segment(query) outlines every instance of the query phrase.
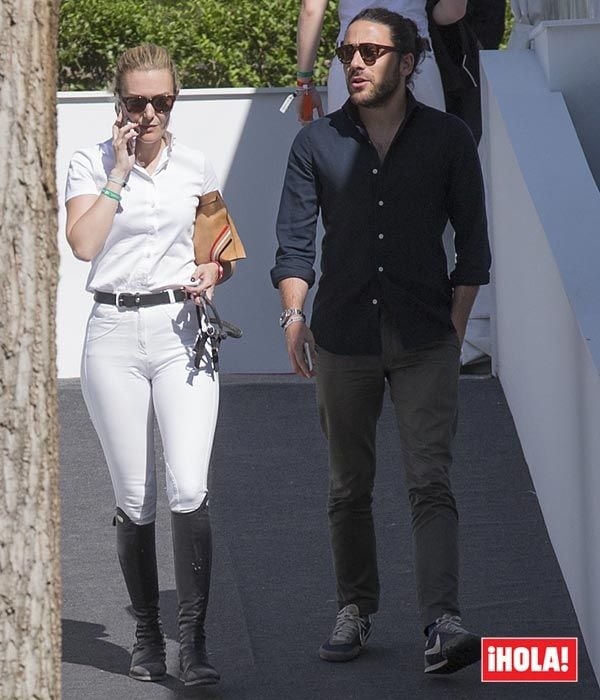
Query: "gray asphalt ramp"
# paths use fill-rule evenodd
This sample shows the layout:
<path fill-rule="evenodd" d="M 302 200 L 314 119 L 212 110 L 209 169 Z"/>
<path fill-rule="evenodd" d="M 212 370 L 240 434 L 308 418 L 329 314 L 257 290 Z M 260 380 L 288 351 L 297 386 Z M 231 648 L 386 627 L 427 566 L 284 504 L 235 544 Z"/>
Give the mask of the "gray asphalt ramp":
<path fill-rule="evenodd" d="M 500 385 L 495 379 L 467 378 L 460 381 L 460 416 L 452 477 L 460 515 L 462 615 L 466 627 L 487 636 L 578 636 L 581 642 L 578 684 L 481 684 L 479 664 L 451 676 L 425 677 L 422 670 L 424 640 L 417 617 L 408 508 L 392 408 L 386 401 L 378 435 L 378 469 L 374 508 L 376 520 L 382 591 L 381 605 L 367 650 L 356 661 L 336 665 L 319 660 L 317 649 L 330 632 L 337 609 L 326 522 L 327 457 L 317 418 L 314 384 L 289 377 L 224 376 L 222 383 L 221 408 L 213 455 L 210 488 L 215 547 L 213 577 L 207 627 L 209 655 L 224 679 L 218 689 L 185 691 L 177 678 L 176 605 L 169 518 L 164 486 L 164 464 L 158 459 L 160 494 L 157 527 L 161 606 L 167 646 L 169 676 L 163 683 L 141 683 L 127 677 L 134 625 L 116 556 L 113 526 L 114 499 L 102 452 L 82 400 L 78 380 L 60 381 L 63 601 L 63 699 L 72 700 L 141 699 L 195 697 L 260 700 L 364 700 L 457 698 L 541 699 L 600 698 L 571 601 L 547 535 L 539 506 Z M 190 435 L 189 450 L 194 453 L 194 435 Z"/>

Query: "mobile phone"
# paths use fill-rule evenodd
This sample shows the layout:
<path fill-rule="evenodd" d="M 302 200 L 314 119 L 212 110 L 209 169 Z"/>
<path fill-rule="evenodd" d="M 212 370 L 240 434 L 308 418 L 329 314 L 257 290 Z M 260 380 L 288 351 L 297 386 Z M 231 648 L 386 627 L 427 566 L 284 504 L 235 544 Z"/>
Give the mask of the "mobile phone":
<path fill-rule="evenodd" d="M 125 110 L 124 105 L 119 101 L 115 101 L 115 110 L 118 116 L 120 113 L 121 117 L 117 124 L 120 129 L 128 123 L 136 123 L 130 119 Z M 127 150 L 129 155 L 133 155 L 135 151 L 136 140 L 136 136 L 133 136 L 127 143 Z"/>
<path fill-rule="evenodd" d="M 309 344 L 308 342 L 304 342 L 303 347 L 303 351 L 305 360 L 309 371 L 313 372 L 313 362 Z"/>
<path fill-rule="evenodd" d="M 128 140 L 127 145 L 127 150 L 129 154 L 129 155 L 133 155 L 135 151 L 136 141 L 137 136 L 134 136 Z"/>
<path fill-rule="evenodd" d="M 127 119 L 125 113 L 125 108 L 118 99 L 114 105 L 116 115 L 117 115 L 117 125 L 120 129 L 127 123 Z"/>

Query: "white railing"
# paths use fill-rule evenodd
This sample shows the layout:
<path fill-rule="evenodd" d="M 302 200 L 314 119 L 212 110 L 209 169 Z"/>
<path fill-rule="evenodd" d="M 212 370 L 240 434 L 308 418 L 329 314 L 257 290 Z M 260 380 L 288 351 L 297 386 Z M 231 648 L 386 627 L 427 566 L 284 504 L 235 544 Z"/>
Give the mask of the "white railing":
<path fill-rule="evenodd" d="M 495 333 L 494 366 L 506 394 L 556 555 L 569 590 L 597 678 L 600 674 L 600 547 L 600 510 L 597 505 L 600 492 L 600 276 L 597 269 L 600 256 L 600 194 L 594 177 L 600 175 L 600 152 L 597 147 L 597 125 L 600 119 L 600 94 L 597 69 L 600 49 L 600 21 L 544 22 L 533 34 L 534 51 L 483 52 L 482 61 L 484 132 L 483 151 L 487 181 L 495 296 Z"/>

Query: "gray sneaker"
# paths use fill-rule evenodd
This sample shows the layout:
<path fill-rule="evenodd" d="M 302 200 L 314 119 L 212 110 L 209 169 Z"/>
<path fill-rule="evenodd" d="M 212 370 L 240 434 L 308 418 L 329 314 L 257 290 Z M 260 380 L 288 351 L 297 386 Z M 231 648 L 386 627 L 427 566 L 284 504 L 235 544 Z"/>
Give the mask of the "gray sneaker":
<path fill-rule="evenodd" d="M 320 648 L 319 652 L 320 658 L 329 661 L 348 661 L 356 657 L 365 645 L 372 629 L 372 615 L 361 616 L 357 605 L 349 604 L 338 612 L 334 628 L 330 637 Z"/>
<path fill-rule="evenodd" d="M 469 632 L 462 627 L 461 617 L 445 614 L 437 619 L 429 634 L 426 644 L 424 656 L 425 666 L 425 673 L 434 674 L 446 674 L 453 673 L 481 659 L 481 638 Z"/>

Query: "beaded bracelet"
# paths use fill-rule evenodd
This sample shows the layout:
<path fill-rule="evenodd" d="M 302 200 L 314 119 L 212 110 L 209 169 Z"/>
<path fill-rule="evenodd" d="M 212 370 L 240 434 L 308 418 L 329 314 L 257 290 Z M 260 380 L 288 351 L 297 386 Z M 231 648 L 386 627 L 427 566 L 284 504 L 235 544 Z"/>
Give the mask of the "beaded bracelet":
<path fill-rule="evenodd" d="M 123 187 L 127 187 L 127 181 L 112 175 L 107 176 L 107 180 Z"/>
<path fill-rule="evenodd" d="M 295 323 L 301 322 L 305 323 L 305 319 L 303 315 L 294 315 L 289 317 L 282 327 L 282 328 L 285 332 L 289 326 Z"/>
<path fill-rule="evenodd" d="M 102 188 L 100 193 L 115 201 L 120 202 L 122 198 L 121 195 L 106 188 Z"/>

